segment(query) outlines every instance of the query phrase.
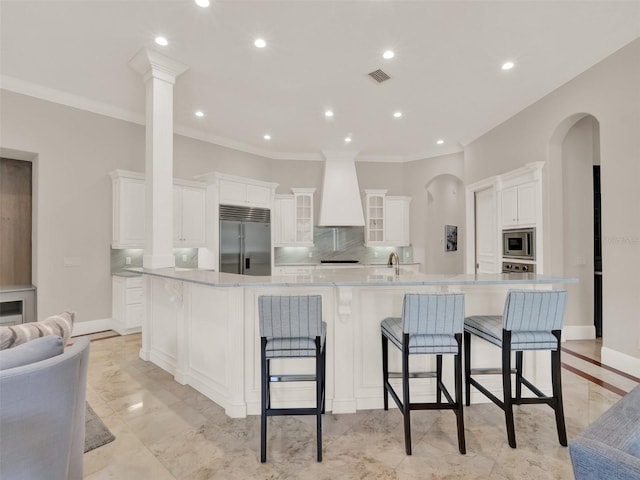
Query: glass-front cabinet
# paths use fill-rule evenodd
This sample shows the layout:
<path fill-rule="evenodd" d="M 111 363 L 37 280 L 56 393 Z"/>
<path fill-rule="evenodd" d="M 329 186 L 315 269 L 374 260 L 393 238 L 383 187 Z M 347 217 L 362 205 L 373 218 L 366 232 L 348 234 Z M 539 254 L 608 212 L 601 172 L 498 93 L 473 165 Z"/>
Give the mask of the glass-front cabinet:
<path fill-rule="evenodd" d="M 295 206 L 295 243 L 299 245 L 313 245 L 313 225 L 314 221 L 313 214 L 313 195 L 316 188 L 292 188 Z"/>
<path fill-rule="evenodd" d="M 386 190 L 365 190 L 366 204 L 366 213 L 365 244 L 370 245 L 382 244 L 385 240 L 384 230 L 385 226 L 385 202 Z"/>

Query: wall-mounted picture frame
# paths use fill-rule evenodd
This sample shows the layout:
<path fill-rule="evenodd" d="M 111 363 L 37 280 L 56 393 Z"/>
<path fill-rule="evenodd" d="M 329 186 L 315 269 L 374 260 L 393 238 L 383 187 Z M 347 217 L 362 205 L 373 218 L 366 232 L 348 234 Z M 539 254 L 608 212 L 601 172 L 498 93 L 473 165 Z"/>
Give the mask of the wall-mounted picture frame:
<path fill-rule="evenodd" d="M 452 252 L 457 251 L 458 239 L 457 232 L 458 234 L 458 227 L 453 225 L 445 225 L 445 252 Z"/>

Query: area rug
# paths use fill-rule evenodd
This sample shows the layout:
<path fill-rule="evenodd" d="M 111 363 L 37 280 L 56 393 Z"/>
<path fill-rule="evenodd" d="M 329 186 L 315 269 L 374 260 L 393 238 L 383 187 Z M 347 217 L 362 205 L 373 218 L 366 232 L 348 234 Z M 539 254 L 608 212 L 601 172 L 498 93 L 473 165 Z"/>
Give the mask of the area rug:
<path fill-rule="evenodd" d="M 86 405 L 85 430 L 85 443 L 84 452 L 86 453 L 92 450 L 115 440 L 115 437 L 104 424 L 87 402 Z"/>

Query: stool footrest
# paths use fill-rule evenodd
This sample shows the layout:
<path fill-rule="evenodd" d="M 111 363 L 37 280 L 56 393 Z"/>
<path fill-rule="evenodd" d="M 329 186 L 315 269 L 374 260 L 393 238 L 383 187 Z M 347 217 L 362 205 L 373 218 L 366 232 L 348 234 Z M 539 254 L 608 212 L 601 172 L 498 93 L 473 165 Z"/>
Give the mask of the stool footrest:
<path fill-rule="evenodd" d="M 308 381 L 316 381 L 316 376 L 308 374 L 306 375 L 290 374 L 285 375 L 269 375 L 269 382 L 287 382 Z"/>
<path fill-rule="evenodd" d="M 482 393 L 494 403 L 502 409 L 504 410 L 504 402 L 499 399 L 489 391 L 482 385 L 475 380 L 476 379 L 470 378 L 469 383 L 479 390 Z"/>
<path fill-rule="evenodd" d="M 317 415 L 319 409 L 315 408 L 273 408 L 265 410 L 266 416 L 274 416 L 297 415 Z"/>
<path fill-rule="evenodd" d="M 470 370 L 470 374 L 473 375 L 478 375 L 497 374 L 502 375 L 503 372 L 501 368 L 497 367 L 490 367 L 488 368 L 474 368 Z M 512 374 L 516 374 L 516 369 L 514 368 L 510 370 Z"/>
<path fill-rule="evenodd" d="M 408 375 L 409 378 L 437 378 L 437 372 L 410 372 Z M 402 376 L 402 372 L 391 372 L 391 370 L 388 374 L 389 379 L 390 378 L 403 378 Z"/>

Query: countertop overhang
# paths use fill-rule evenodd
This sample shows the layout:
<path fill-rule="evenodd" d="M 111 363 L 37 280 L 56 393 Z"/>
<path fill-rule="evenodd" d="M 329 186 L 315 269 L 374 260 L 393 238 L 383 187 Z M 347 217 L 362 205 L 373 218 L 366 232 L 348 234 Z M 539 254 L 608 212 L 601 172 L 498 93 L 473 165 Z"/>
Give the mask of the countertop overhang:
<path fill-rule="evenodd" d="M 331 286 L 341 287 L 348 286 L 412 286 L 465 285 L 517 285 L 577 283 L 578 279 L 529 273 L 515 274 L 426 274 L 400 270 L 400 275 L 394 275 L 394 268 L 380 267 L 351 268 L 339 267 L 334 269 L 324 268 L 301 275 L 253 276 L 210 271 L 212 270 L 164 268 L 156 269 L 129 269 L 143 274 L 168 279 L 217 287 L 236 287 Z"/>

